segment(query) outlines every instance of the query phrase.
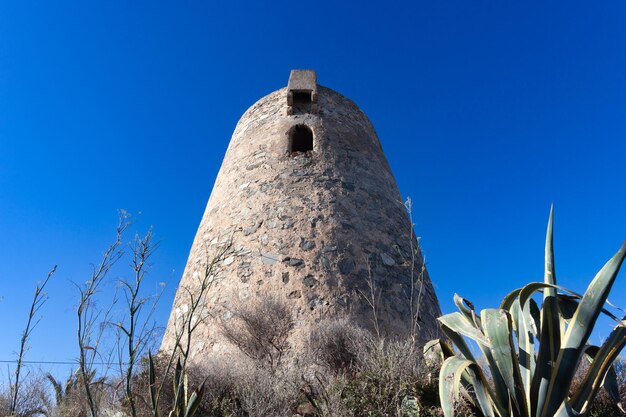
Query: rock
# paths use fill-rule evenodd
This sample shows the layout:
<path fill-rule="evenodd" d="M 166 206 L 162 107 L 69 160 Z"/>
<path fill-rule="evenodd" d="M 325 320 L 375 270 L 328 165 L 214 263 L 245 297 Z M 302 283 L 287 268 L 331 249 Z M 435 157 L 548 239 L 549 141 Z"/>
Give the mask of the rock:
<path fill-rule="evenodd" d="M 243 232 L 244 236 L 247 236 L 251 234 L 256 232 L 262 224 L 263 222 L 262 220 L 257 222 L 253 225 L 244 229 Z"/>
<path fill-rule="evenodd" d="M 343 188 L 347 190 L 348 191 L 354 191 L 355 189 L 355 185 L 352 183 L 344 183 L 346 182 L 342 183 Z"/>
<path fill-rule="evenodd" d="M 338 264 L 338 268 L 339 268 L 341 274 L 346 275 L 350 273 L 354 270 L 355 266 L 355 262 L 351 259 L 343 258 L 345 259 L 340 260 Z"/>
<path fill-rule="evenodd" d="M 310 310 L 314 310 L 316 306 L 324 304 L 323 303 L 323 299 L 321 299 L 317 296 L 314 296 L 309 299 L 308 304 Z"/>
<path fill-rule="evenodd" d="M 301 298 L 301 291 L 297 290 L 290 292 L 286 298 L 293 299 Z"/>
<path fill-rule="evenodd" d="M 303 280 L 305 285 L 310 288 L 314 287 L 318 282 L 313 276 L 314 275 L 309 274 Z"/>
<path fill-rule="evenodd" d="M 304 266 L 304 262 L 302 259 L 296 258 L 290 258 L 288 262 L 289 265 L 295 267 L 300 267 Z"/>
<path fill-rule="evenodd" d="M 303 238 L 302 237 L 300 244 L 300 248 L 305 251 L 313 250 L 312 249 L 316 246 L 314 241 L 306 240 Z"/>
<path fill-rule="evenodd" d="M 268 265 L 272 265 L 278 262 L 280 258 L 280 255 L 272 253 L 267 253 L 261 252 L 261 260 L 263 264 Z"/>
<path fill-rule="evenodd" d="M 327 257 L 323 254 L 322 255 L 320 258 L 323 270 L 326 271 L 330 271 L 331 268 L 330 263 L 330 262 Z"/>
<path fill-rule="evenodd" d="M 380 255 L 382 261 L 385 266 L 394 266 L 396 263 L 394 259 L 388 254 L 384 252 L 383 251 Z"/>

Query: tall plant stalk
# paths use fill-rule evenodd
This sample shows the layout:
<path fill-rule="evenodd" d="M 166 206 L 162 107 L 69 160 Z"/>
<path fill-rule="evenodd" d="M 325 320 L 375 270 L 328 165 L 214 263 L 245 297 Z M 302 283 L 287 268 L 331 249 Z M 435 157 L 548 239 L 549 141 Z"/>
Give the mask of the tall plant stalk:
<path fill-rule="evenodd" d="M 103 255 L 99 264 L 94 267 L 90 279 L 81 286 L 77 285 L 80 297 L 77 309 L 77 338 L 79 350 L 79 357 L 78 370 L 86 397 L 89 410 L 92 417 L 98 417 L 99 411 L 98 401 L 91 386 L 98 381 L 93 381 L 94 377 L 93 366 L 98 350 L 100 339 L 104 330 L 104 325 L 97 328 L 99 323 L 105 323 L 107 320 L 101 316 L 101 312 L 96 309 L 94 297 L 100 289 L 108 273 L 113 266 L 123 255 L 123 251 L 121 247 L 123 234 L 130 225 L 129 216 L 122 210 L 119 214 L 119 221 L 116 230 L 116 239 L 108 248 Z"/>
<path fill-rule="evenodd" d="M 125 341 L 120 341 L 126 351 L 126 361 L 124 361 L 124 355 L 120 349 L 119 356 L 119 363 L 125 386 L 125 394 L 132 417 L 137 417 L 136 402 L 133 384 L 133 372 L 137 363 L 154 333 L 154 325 L 151 325 L 151 320 L 160 295 L 158 293 L 147 314 L 141 315 L 150 299 L 141 296 L 143 282 L 149 267 L 149 259 L 158 246 L 153 240 L 153 233 L 151 228 L 143 238 L 136 236 L 132 251 L 133 256 L 131 266 L 134 274 L 133 279 L 120 281 L 126 299 L 127 319 L 115 324 Z"/>
<path fill-rule="evenodd" d="M 17 410 L 19 394 L 21 373 L 25 354 L 28 349 L 28 341 L 32 332 L 36 327 L 40 321 L 40 318 L 37 318 L 38 313 L 47 300 L 47 297 L 44 290 L 50 279 L 55 273 L 57 266 L 54 266 L 43 282 L 37 285 L 30 308 L 26 326 L 20 341 L 20 347 L 15 374 L 14 384 L 12 386 L 12 397 L 10 409 L 11 414 L 14 414 Z"/>

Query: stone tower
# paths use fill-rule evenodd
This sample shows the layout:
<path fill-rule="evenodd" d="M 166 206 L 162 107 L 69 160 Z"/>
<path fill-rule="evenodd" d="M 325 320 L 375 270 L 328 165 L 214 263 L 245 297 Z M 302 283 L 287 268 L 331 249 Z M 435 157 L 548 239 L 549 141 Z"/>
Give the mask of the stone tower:
<path fill-rule="evenodd" d="M 420 342 L 436 337 L 440 308 L 413 235 L 410 220 L 375 131 L 367 117 L 353 102 L 332 90 L 318 85 L 315 71 L 293 70 L 286 87 L 267 95 L 246 111 L 235 128 L 193 244 L 174 304 L 162 345 L 162 350 L 172 350 L 182 319 L 190 310 L 191 295 L 198 292 L 209 261 L 226 245 L 230 248 L 210 272 L 210 285 L 198 310 L 204 321 L 197 327 L 190 349 L 192 360 L 200 360 L 207 355 L 231 352 L 233 348 L 222 334 L 223 323 L 231 320 L 237 304 L 255 302 L 265 297 L 273 297 L 287 305 L 296 321 L 290 340 L 295 347 L 305 343 L 309 329 L 325 318 L 344 317 L 365 328 L 374 329 L 374 309 L 379 330 L 388 337 L 409 334 L 413 324 Z"/>

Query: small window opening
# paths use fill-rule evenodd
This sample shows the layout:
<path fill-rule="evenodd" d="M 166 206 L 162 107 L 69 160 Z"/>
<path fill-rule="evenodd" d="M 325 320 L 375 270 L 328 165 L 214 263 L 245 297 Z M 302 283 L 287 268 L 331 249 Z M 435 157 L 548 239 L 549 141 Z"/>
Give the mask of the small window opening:
<path fill-rule="evenodd" d="M 298 125 L 293 128 L 291 136 L 291 147 L 290 152 L 294 153 L 297 152 L 307 152 L 313 150 L 313 134 L 310 128 L 304 125 Z"/>
<path fill-rule="evenodd" d="M 306 114 L 311 113 L 311 109 L 312 99 L 310 91 L 300 92 L 296 92 L 292 92 L 293 98 L 293 114 Z"/>

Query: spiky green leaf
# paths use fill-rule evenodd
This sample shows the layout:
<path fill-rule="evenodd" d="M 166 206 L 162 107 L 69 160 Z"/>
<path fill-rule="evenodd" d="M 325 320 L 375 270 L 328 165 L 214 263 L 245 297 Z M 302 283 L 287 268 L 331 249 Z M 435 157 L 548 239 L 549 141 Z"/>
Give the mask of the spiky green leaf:
<path fill-rule="evenodd" d="M 512 321 L 510 315 L 506 310 L 496 309 L 486 309 L 481 311 L 481 318 L 483 325 L 483 331 L 488 338 L 491 352 L 496 366 L 505 383 L 513 404 L 515 416 L 527 416 L 527 404 L 517 356 L 512 338 Z"/>
<path fill-rule="evenodd" d="M 548 390 L 549 401 L 544 404 L 541 417 L 552 416 L 566 397 L 585 345 L 591 333 L 617 275 L 626 254 L 626 241 L 618 251 L 603 267 L 589 285 L 567 329 L 560 352 L 557 359 L 556 366 L 552 373 Z"/>
<path fill-rule="evenodd" d="M 440 372 L 440 376 L 439 393 L 443 412 L 445 417 L 454 417 L 454 410 L 455 404 L 459 401 L 461 389 L 461 379 L 464 374 L 474 389 L 474 393 L 478 404 L 481 410 L 486 417 L 495 417 L 489 396 L 488 390 L 485 386 L 483 378 L 480 377 L 480 368 L 472 361 L 455 356 L 445 359 Z"/>
<path fill-rule="evenodd" d="M 579 412 L 584 413 L 602 385 L 606 385 L 607 390 L 614 400 L 619 401 L 619 392 L 617 392 L 617 384 L 613 367 L 613 363 L 626 344 L 626 320 L 621 325 L 616 326 L 610 335 L 600 348 L 594 347 L 585 349 L 586 353 L 593 357 L 591 365 L 587 371 L 579 388 L 572 398 L 571 403 L 572 407 Z"/>

